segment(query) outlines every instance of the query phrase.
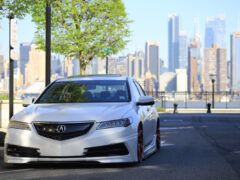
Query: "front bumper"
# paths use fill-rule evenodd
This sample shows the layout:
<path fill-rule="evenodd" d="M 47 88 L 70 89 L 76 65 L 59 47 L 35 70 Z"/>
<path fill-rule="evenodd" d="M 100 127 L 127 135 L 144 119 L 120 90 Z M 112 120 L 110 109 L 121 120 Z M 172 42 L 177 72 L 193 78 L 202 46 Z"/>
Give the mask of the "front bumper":
<path fill-rule="evenodd" d="M 41 136 L 31 127 L 31 131 L 26 130 L 12 129 L 8 129 L 8 131 L 5 139 L 4 156 L 4 163 L 23 163 L 46 162 L 66 162 L 73 161 L 88 162 L 111 163 L 137 162 L 137 134 L 135 129 L 131 126 L 127 127 L 113 128 L 108 129 L 96 130 L 96 123 L 87 134 L 74 138 L 62 141 L 58 141 Z M 124 144 L 127 149 L 128 154 L 121 155 L 117 155 L 95 156 L 93 157 L 85 156 L 86 152 L 86 149 L 90 149 L 94 147 L 113 145 L 118 143 Z M 7 155 L 7 146 L 8 144 L 17 146 L 36 149 L 39 154 L 39 157 L 18 157 L 10 155 Z"/>

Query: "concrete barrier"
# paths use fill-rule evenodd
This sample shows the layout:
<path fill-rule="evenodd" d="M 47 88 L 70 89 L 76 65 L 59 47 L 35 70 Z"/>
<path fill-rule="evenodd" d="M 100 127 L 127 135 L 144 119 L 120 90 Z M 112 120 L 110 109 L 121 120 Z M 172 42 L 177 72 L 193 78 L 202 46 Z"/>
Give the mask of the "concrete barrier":
<path fill-rule="evenodd" d="M 9 101 L 7 100 L 1 100 L 0 103 L 0 128 L 6 129 L 8 125 L 9 119 Z M 14 103 L 14 113 L 16 113 L 20 111 L 24 108 L 22 105 L 22 101 L 20 100 L 15 100 Z"/>

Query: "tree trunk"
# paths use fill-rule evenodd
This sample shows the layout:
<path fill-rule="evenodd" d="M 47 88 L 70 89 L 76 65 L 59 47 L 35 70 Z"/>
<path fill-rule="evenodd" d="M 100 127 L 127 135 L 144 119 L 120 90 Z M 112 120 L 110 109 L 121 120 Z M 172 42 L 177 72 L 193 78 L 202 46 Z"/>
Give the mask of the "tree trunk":
<path fill-rule="evenodd" d="M 85 68 L 81 67 L 80 68 L 80 75 L 85 75 Z"/>
<path fill-rule="evenodd" d="M 82 64 L 80 59 L 79 61 L 80 71 L 80 75 L 85 75 L 86 71 L 86 66 L 83 62 Z"/>

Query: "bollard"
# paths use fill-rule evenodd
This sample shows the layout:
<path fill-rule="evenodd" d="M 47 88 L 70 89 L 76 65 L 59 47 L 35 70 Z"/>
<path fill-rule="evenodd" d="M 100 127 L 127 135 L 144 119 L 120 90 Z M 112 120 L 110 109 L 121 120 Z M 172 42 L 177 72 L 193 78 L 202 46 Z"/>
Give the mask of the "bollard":
<path fill-rule="evenodd" d="M 211 113 L 211 103 L 207 103 L 207 113 Z"/>
<path fill-rule="evenodd" d="M 173 106 L 174 104 L 174 113 L 173 111 L 174 114 L 177 113 L 177 108 L 178 104 L 174 103 Z"/>

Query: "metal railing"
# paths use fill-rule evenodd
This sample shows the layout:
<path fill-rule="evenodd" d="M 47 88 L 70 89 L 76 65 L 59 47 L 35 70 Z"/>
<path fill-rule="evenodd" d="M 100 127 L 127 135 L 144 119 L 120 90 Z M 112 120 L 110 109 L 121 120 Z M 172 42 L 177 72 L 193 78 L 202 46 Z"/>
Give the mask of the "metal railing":
<path fill-rule="evenodd" d="M 207 103 L 212 103 L 212 97 L 213 93 L 210 91 L 206 92 L 146 92 L 146 94 L 154 97 L 157 105 L 158 107 L 169 108 L 173 108 L 173 104 L 178 104 L 178 108 L 206 108 Z M 214 92 L 214 104 L 215 108 L 232 108 L 237 109 L 235 108 L 240 108 L 240 91 L 228 92 L 230 91 L 226 92 Z"/>

